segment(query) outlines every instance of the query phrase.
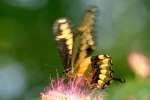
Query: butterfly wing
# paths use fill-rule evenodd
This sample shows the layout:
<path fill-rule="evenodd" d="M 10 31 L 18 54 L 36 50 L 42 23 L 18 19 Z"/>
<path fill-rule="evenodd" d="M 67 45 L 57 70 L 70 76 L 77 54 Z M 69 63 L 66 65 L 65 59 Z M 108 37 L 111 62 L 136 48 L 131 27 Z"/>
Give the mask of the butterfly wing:
<path fill-rule="evenodd" d="M 74 32 L 76 34 L 73 34 L 70 23 L 66 18 L 62 18 L 57 20 L 54 25 L 54 30 L 53 30 L 56 37 L 56 41 L 58 45 L 60 54 L 61 54 L 63 61 L 65 71 L 67 72 L 71 70 L 74 72 L 74 69 L 78 69 L 80 63 L 88 57 L 92 52 L 95 48 L 95 43 L 93 33 L 93 29 L 95 21 L 95 14 L 96 8 L 94 7 L 90 7 L 86 10 L 85 14 L 82 19 L 79 25 Z M 89 62 L 89 59 L 88 60 Z"/>
<path fill-rule="evenodd" d="M 93 34 L 93 30 L 95 21 L 95 16 L 96 8 L 94 7 L 89 7 L 86 11 L 79 25 L 76 29 L 75 32 L 76 34 L 74 36 L 73 54 L 72 59 L 72 66 L 74 66 L 76 70 L 77 69 L 78 69 L 80 63 L 84 61 L 86 58 L 87 56 L 88 58 L 93 51 L 94 49 L 95 51 L 95 42 Z"/>
<path fill-rule="evenodd" d="M 61 18 L 57 20 L 54 25 L 53 29 L 56 39 L 56 40 L 60 54 L 63 60 L 63 63 L 65 71 L 66 72 L 71 69 L 71 63 L 72 53 L 73 39 L 73 35 L 71 27 L 69 20 L 68 20 L 65 18 Z"/>

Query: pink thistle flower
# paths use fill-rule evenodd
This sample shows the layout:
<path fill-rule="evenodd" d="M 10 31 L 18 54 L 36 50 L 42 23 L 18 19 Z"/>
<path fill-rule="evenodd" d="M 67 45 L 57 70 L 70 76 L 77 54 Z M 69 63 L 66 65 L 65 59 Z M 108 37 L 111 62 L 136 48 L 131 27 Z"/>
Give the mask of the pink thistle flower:
<path fill-rule="evenodd" d="M 41 92 L 42 100 L 102 100 L 101 91 L 100 93 L 99 91 L 100 95 L 96 97 L 96 96 L 92 95 L 94 94 L 93 91 L 90 90 L 88 86 L 87 81 L 82 77 L 71 79 L 63 77 L 59 78 L 58 78 L 54 80 L 51 80 L 50 84 L 49 85 L 44 91 L 42 94 Z"/>

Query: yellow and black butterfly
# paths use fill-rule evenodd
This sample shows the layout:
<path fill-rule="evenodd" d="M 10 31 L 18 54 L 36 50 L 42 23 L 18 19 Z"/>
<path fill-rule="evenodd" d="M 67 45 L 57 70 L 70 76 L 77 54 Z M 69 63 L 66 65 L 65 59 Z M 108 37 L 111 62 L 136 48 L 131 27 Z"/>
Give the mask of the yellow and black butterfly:
<path fill-rule="evenodd" d="M 82 76 L 86 77 L 91 87 L 101 88 L 102 89 L 108 86 L 112 80 L 117 80 L 121 82 L 123 82 L 124 81 L 119 78 L 115 78 L 112 74 L 113 74 L 112 67 L 112 61 L 111 57 L 105 54 L 106 55 L 98 55 L 94 57 L 90 56 L 92 52 L 96 49 L 95 40 L 93 31 L 95 22 L 96 12 L 96 7 L 89 7 L 85 12 L 85 14 L 82 19 L 80 23 L 77 28 L 76 27 L 73 31 L 69 20 L 65 18 L 61 18 L 56 21 L 54 25 L 54 33 L 56 37 L 56 41 L 58 45 L 60 53 L 63 59 L 65 73 L 67 77 L 69 77 L 73 78 Z"/>

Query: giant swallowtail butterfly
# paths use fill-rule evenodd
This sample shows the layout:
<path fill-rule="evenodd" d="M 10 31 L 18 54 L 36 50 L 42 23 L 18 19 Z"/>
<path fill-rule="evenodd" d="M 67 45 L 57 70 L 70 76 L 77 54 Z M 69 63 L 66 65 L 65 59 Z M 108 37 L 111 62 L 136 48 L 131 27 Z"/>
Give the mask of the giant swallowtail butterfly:
<path fill-rule="evenodd" d="M 94 57 L 90 56 L 91 54 L 95 49 L 95 41 L 93 29 L 94 28 L 96 13 L 96 7 L 89 7 L 85 12 L 85 13 L 79 25 L 73 30 L 72 29 L 71 24 L 69 20 L 65 18 L 61 18 L 56 21 L 54 25 L 54 30 L 53 30 L 56 37 L 56 41 L 58 45 L 60 53 L 63 59 L 65 73 L 67 77 L 73 77 L 71 78 L 83 76 L 87 77 L 88 83 L 89 83 L 91 87 L 101 88 L 102 89 L 108 86 L 112 80 L 117 80 L 121 82 L 123 82 L 123 80 L 116 78 L 112 75 L 113 71 L 112 70 L 112 61 L 111 57 L 105 54 L 98 55 Z"/>

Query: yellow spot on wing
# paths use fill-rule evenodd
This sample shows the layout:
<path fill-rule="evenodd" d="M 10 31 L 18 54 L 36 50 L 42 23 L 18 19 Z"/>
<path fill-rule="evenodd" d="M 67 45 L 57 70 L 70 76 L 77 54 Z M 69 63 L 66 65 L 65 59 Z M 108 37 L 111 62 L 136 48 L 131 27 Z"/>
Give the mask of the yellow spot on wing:
<path fill-rule="evenodd" d="M 100 74 L 99 77 L 101 80 L 104 80 L 108 77 L 106 75 Z"/>
<path fill-rule="evenodd" d="M 101 72 L 99 73 L 104 74 L 109 74 L 109 70 L 103 69 L 99 71 Z"/>
<path fill-rule="evenodd" d="M 67 46 L 68 45 L 71 45 L 72 43 L 72 39 L 70 39 L 66 41 Z"/>
<path fill-rule="evenodd" d="M 67 23 L 63 24 L 60 25 L 60 30 L 63 30 L 69 28 L 69 24 Z"/>
<path fill-rule="evenodd" d="M 98 80 L 98 84 L 101 86 L 103 86 L 105 84 L 104 81 L 100 80 Z"/>
<path fill-rule="evenodd" d="M 105 58 L 104 55 L 99 55 L 98 58 L 100 59 L 104 59 Z"/>
<path fill-rule="evenodd" d="M 99 66 L 99 68 L 104 69 L 108 69 L 110 66 L 107 64 L 103 64 Z"/>
<path fill-rule="evenodd" d="M 101 62 L 109 64 L 110 63 L 110 59 L 108 58 L 106 58 Z"/>
<path fill-rule="evenodd" d="M 65 38 L 68 39 L 72 39 L 73 35 L 72 34 L 74 33 L 69 33 L 71 34 L 67 34 L 69 35 Z"/>
<path fill-rule="evenodd" d="M 67 37 L 68 33 L 69 32 L 64 32 L 64 34 L 57 36 L 56 35 L 56 40 L 59 39 L 57 40 L 61 39 L 65 39 Z"/>
<path fill-rule="evenodd" d="M 94 45 L 94 41 L 93 40 L 89 40 L 88 43 L 90 45 Z"/>
<path fill-rule="evenodd" d="M 59 19 L 58 22 L 59 23 L 65 23 L 67 21 L 66 18 L 61 18 L 63 19 Z"/>

